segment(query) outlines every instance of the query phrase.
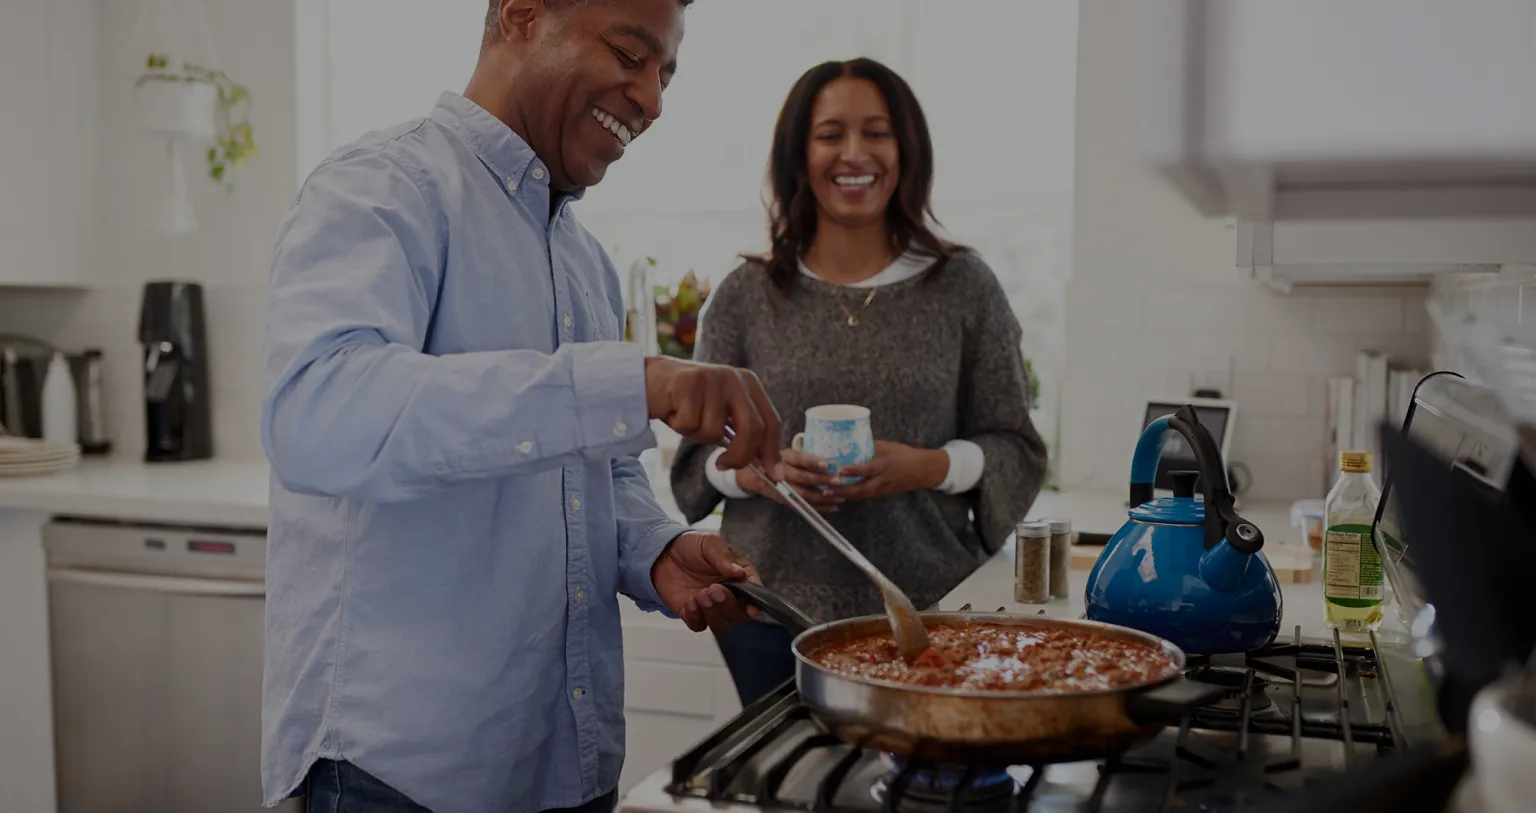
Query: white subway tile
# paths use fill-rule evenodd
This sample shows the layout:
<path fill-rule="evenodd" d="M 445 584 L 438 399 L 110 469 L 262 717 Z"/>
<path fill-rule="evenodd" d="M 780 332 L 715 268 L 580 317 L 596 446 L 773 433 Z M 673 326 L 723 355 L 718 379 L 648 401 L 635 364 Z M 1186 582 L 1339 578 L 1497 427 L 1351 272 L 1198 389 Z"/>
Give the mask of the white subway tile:
<path fill-rule="evenodd" d="M 1404 319 L 1403 332 L 1416 335 L 1427 333 L 1429 326 L 1429 318 L 1426 306 L 1426 298 L 1421 295 L 1412 295 L 1404 298 Z"/>
<path fill-rule="evenodd" d="M 1269 442 L 1267 426 L 1262 416 L 1247 416 L 1243 414 L 1240 406 L 1235 425 L 1236 434 L 1231 445 L 1231 455 L 1234 460 L 1241 460 L 1267 453 Z"/>
<path fill-rule="evenodd" d="M 1181 367 L 1180 358 L 1184 334 L 1161 330 L 1151 330 L 1140 333 L 1117 333 L 1106 348 L 1107 353 L 1106 362 L 1116 370 L 1142 371 L 1150 369 L 1173 369 Z"/>
<path fill-rule="evenodd" d="M 1281 373 L 1331 374 L 1345 374 L 1353 372 L 1357 351 L 1366 345 L 1350 337 L 1310 331 L 1305 331 L 1272 335 L 1269 339 L 1269 367 L 1272 372 Z"/>
<path fill-rule="evenodd" d="M 1221 330 L 1231 328 L 1235 323 L 1230 305 L 1231 297 L 1224 292 L 1212 291 L 1200 286 L 1191 286 L 1186 288 L 1150 293 L 1146 296 L 1146 321 L 1149 328 L 1182 331 Z"/>
<path fill-rule="evenodd" d="M 1275 373 L 1254 373 L 1240 372 L 1235 377 L 1235 396 L 1239 403 L 1239 410 L 1248 415 L 1279 415 L 1300 416 L 1310 414 L 1312 401 L 1309 379 L 1304 376 Z"/>
<path fill-rule="evenodd" d="M 1257 285 L 1246 286 L 1233 295 L 1233 310 L 1238 330 L 1262 333 L 1305 331 L 1309 329 L 1314 317 L 1316 298 L 1301 294 L 1281 294 Z"/>
<path fill-rule="evenodd" d="M 1404 302 L 1400 296 L 1374 295 L 1337 295 L 1318 299 L 1313 314 L 1313 329 L 1323 333 L 1348 335 L 1352 334 L 1395 333 L 1404 330 Z"/>
<path fill-rule="evenodd" d="M 1143 293 L 1123 285 L 1091 287 L 1072 285 L 1068 296 L 1080 297 L 1086 306 L 1074 312 L 1074 321 L 1087 321 L 1103 330 L 1139 332 L 1147 329 L 1147 301 Z"/>
<path fill-rule="evenodd" d="M 1270 369 L 1270 336 L 1258 330 L 1224 330 L 1195 332 L 1178 334 L 1179 340 L 1175 346 L 1175 358 L 1180 365 L 1192 372 L 1208 360 L 1219 358 L 1230 358 L 1232 371 L 1262 372 Z"/>
<path fill-rule="evenodd" d="M 1262 450 L 1264 454 L 1276 456 L 1316 456 L 1322 453 L 1326 419 L 1323 415 L 1308 414 L 1301 416 L 1251 415 L 1249 419 L 1260 423 L 1263 428 L 1266 442 Z"/>
<path fill-rule="evenodd" d="M 1248 468 L 1252 480 L 1251 485 L 1244 497 L 1259 500 L 1291 500 L 1323 496 L 1314 493 L 1307 474 L 1308 462 L 1307 458 L 1268 456 L 1256 456 L 1242 462 Z M 1270 534 L 1283 531 L 1279 529 L 1263 529 Z"/>

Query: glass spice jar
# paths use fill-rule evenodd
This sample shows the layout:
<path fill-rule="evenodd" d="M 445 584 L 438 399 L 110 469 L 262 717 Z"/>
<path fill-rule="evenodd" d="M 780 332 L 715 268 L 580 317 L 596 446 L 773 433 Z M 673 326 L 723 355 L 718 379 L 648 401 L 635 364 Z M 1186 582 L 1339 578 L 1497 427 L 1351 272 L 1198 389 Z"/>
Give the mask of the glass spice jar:
<path fill-rule="evenodd" d="M 1072 537 L 1072 528 L 1070 520 L 1059 518 L 1050 520 L 1050 530 L 1051 534 L 1049 592 L 1052 599 L 1065 599 L 1069 597 L 1070 587 L 1070 568 Z"/>
<path fill-rule="evenodd" d="M 1051 526 L 1049 522 L 1025 521 L 1016 525 L 1015 540 L 1015 580 L 1014 601 L 1022 603 L 1044 603 L 1050 601 L 1051 551 Z"/>

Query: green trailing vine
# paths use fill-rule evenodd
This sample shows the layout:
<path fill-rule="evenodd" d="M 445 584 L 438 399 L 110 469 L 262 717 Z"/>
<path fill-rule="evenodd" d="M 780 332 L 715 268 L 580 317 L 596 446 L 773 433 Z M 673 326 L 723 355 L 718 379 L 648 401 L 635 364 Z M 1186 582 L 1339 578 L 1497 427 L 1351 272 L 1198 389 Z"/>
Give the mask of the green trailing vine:
<path fill-rule="evenodd" d="M 1029 402 L 1032 407 L 1038 407 L 1040 396 L 1040 380 L 1035 371 L 1031 360 L 1026 357 L 1024 360 L 1024 366 L 1027 379 L 1027 386 Z"/>
<path fill-rule="evenodd" d="M 247 87 L 232 80 L 222 71 L 187 62 L 183 63 L 179 71 L 169 70 L 170 60 L 166 54 L 152 53 L 146 59 L 147 72 L 138 78 L 135 87 L 150 81 L 210 84 L 217 90 L 216 123 L 216 142 L 205 152 L 209 177 L 216 183 L 223 185 L 227 193 L 232 191 L 233 183 L 229 179 L 230 169 L 244 164 L 259 151 L 250 121 L 251 97 Z"/>

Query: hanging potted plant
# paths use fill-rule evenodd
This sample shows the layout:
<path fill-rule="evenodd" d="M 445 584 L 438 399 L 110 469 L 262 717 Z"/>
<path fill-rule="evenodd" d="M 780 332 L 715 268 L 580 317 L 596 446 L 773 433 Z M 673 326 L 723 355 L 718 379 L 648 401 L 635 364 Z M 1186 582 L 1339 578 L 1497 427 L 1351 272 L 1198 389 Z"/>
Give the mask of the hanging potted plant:
<path fill-rule="evenodd" d="M 258 150 L 249 118 L 251 99 L 248 88 L 232 80 L 222 71 L 187 62 L 175 67 L 167 54 L 151 52 L 146 59 L 145 70 L 135 82 L 135 99 L 143 125 L 149 132 L 176 144 L 208 145 L 204 153 L 208 176 L 231 192 L 230 168 L 246 163 Z"/>

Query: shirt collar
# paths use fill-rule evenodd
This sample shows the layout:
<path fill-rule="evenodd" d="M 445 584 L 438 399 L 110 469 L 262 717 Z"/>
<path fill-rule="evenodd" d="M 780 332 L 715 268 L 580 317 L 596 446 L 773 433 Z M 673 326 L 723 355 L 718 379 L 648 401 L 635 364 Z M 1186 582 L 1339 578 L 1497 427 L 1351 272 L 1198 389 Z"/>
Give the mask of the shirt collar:
<path fill-rule="evenodd" d="M 917 276 L 926 270 L 933 264 L 934 258 L 914 249 L 908 249 L 888 266 L 870 278 L 842 286 L 850 288 L 868 288 L 897 283 Z M 802 258 L 798 263 L 802 275 L 821 280 L 819 276 L 807 266 Z"/>
<path fill-rule="evenodd" d="M 503 122 L 474 102 L 455 92 L 444 91 L 430 117 L 451 130 L 470 146 L 483 163 L 515 194 L 525 189 L 549 189 L 548 169 L 525 140 Z M 584 196 L 585 188 L 566 195 L 570 200 L 579 200 Z"/>

